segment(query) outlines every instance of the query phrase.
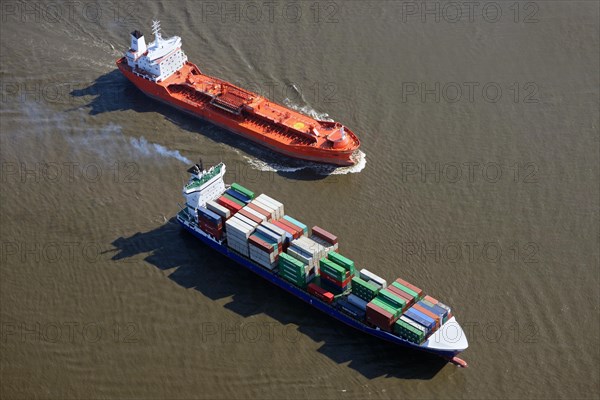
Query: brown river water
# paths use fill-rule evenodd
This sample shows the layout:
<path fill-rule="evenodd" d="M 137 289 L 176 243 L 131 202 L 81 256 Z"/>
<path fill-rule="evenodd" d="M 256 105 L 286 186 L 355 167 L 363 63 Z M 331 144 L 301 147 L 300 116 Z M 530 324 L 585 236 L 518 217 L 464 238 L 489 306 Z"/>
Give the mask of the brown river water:
<path fill-rule="evenodd" d="M 0 398 L 62 399 L 105 398 L 293 399 L 298 398 L 380 399 L 423 398 L 508 399 L 599 398 L 599 7 L 596 1 L 401 2 L 321 1 L 258 2 L 228 1 L 21 2 L 2 1 L 0 36 L 1 130 Z M 282 201 L 288 213 L 311 226 L 320 225 L 340 237 L 340 252 L 388 280 L 401 276 L 452 307 L 471 344 L 462 356 L 470 365 L 464 370 L 431 355 L 395 347 L 344 326 L 203 246 L 174 224 L 188 165 L 200 158 L 210 165 L 223 160 L 228 166 L 227 182 L 237 182 Z M 253 146 L 225 131 L 147 99 L 117 72 L 114 62 L 129 47 L 129 31 L 141 29 L 151 41 L 151 19 L 160 18 L 165 36 L 180 35 L 188 58 L 208 74 L 218 76 L 320 118 L 332 118 L 349 126 L 362 139 L 362 161 L 357 167 L 339 170 L 285 159 Z"/>

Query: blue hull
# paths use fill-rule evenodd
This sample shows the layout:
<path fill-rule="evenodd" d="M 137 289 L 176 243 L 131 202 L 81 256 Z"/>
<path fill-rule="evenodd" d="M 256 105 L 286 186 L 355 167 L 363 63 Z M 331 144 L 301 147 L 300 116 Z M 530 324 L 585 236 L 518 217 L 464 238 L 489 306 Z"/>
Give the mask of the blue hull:
<path fill-rule="evenodd" d="M 276 274 L 264 268 L 235 252 L 230 250 L 226 245 L 222 245 L 207 237 L 199 233 L 177 218 L 177 220 L 185 229 L 204 243 L 220 253 L 253 272 L 316 308 L 336 319 L 350 326 L 363 332 L 395 344 L 435 354 L 444 358 L 452 358 L 459 352 L 438 351 L 426 348 L 403 339 L 390 333 L 377 329 L 372 328 L 348 316 L 330 305 L 315 298 L 303 290 L 281 278 Z"/>

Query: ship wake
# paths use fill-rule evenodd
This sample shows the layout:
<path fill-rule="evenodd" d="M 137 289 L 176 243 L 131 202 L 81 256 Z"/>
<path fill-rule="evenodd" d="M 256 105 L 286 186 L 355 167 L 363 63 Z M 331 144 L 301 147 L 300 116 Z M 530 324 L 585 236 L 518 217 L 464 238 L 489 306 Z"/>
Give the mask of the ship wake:
<path fill-rule="evenodd" d="M 244 158 L 252 168 L 260 171 L 269 172 L 274 172 L 291 173 L 305 171 L 311 171 L 319 175 L 343 175 L 351 173 L 359 173 L 366 167 L 366 154 L 359 150 L 355 155 L 357 161 L 355 165 L 346 167 L 342 167 L 307 161 L 299 160 L 292 160 L 288 162 L 266 161 L 244 156 Z"/>

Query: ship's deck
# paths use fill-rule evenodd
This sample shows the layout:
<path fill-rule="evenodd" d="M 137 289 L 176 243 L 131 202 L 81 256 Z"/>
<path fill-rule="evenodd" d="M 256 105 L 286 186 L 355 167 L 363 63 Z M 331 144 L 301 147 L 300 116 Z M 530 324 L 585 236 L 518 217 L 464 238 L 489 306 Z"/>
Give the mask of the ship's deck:
<path fill-rule="evenodd" d="M 238 87 L 227 82 L 201 73 L 196 66 L 188 62 L 183 68 L 159 84 L 167 88 L 173 95 L 204 107 L 212 106 L 213 112 L 220 113 L 226 118 L 239 118 L 238 124 L 286 145 L 307 146 L 335 152 L 352 152 L 360 147 L 360 142 L 352 131 L 338 123 L 326 121 L 320 121 L 273 102 L 257 94 Z M 347 137 L 341 144 L 334 145 L 334 140 L 339 140 L 341 128 Z"/>

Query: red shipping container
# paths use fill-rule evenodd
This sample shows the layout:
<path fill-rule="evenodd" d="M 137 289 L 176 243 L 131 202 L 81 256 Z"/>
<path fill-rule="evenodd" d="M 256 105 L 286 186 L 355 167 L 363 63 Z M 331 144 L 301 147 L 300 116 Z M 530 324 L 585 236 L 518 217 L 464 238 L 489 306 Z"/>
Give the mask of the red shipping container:
<path fill-rule="evenodd" d="M 321 277 L 333 284 L 341 288 L 345 288 L 350 282 L 352 278 L 351 276 L 347 278 L 342 282 L 330 276 L 323 271 L 321 271 Z"/>
<path fill-rule="evenodd" d="M 267 221 L 271 220 L 271 213 L 258 206 L 257 205 L 252 203 L 248 203 L 247 206 L 258 212 L 263 215 L 267 218 Z"/>
<path fill-rule="evenodd" d="M 325 230 L 317 226 L 313 226 L 312 229 L 312 233 L 318 237 L 319 237 L 329 243 L 334 244 L 338 244 L 338 237 Z"/>
<path fill-rule="evenodd" d="M 411 296 L 399 289 L 394 286 L 391 285 L 386 289 L 404 299 L 407 303 L 405 308 L 409 307 L 414 303 L 414 299 Z"/>
<path fill-rule="evenodd" d="M 436 304 L 438 303 L 438 300 L 435 299 L 428 295 L 427 295 L 423 298 L 426 300 L 430 302 L 435 305 Z"/>
<path fill-rule="evenodd" d="M 263 221 L 260 218 L 253 214 L 243 209 L 242 209 L 238 212 L 242 215 L 248 218 L 254 222 L 258 224 L 259 224 Z"/>
<path fill-rule="evenodd" d="M 300 235 L 301 237 L 304 232 L 302 228 L 283 218 L 280 221 L 280 222 L 293 228 L 293 229 L 300 230 L 301 234 Z"/>
<path fill-rule="evenodd" d="M 424 308 L 417 304 L 411 307 L 420 312 L 435 320 L 436 324 L 436 329 L 439 328 L 441 322 L 439 316 Z"/>
<path fill-rule="evenodd" d="M 295 238 L 295 232 L 291 228 L 284 224 L 276 220 L 272 220 L 271 222 L 272 224 L 289 233 Z"/>
<path fill-rule="evenodd" d="M 395 281 L 416 292 L 418 295 L 418 297 L 422 297 L 423 295 L 423 290 L 408 282 L 402 279 L 399 278 Z"/>
<path fill-rule="evenodd" d="M 273 250 L 273 246 L 270 244 L 266 242 L 255 236 L 251 236 L 248 238 L 248 242 L 254 245 L 264 251 L 270 254 Z"/>
<path fill-rule="evenodd" d="M 326 290 L 320 287 L 313 283 L 310 283 L 307 288 L 307 289 L 309 293 L 314 295 L 318 298 L 328 303 L 331 303 L 334 299 L 334 295 Z"/>
<path fill-rule="evenodd" d="M 222 196 L 217 199 L 218 203 L 223 206 L 227 208 L 231 211 L 232 214 L 234 214 L 243 208 L 242 207 L 242 206 L 230 200 L 223 196 Z"/>
<path fill-rule="evenodd" d="M 216 224 L 212 221 L 199 215 L 198 217 L 198 221 L 199 223 L 203 223 L 207 225 L 213 226 L 217 228 L 222 228 L 222 222 L 220 222 L 217 224 Z"/>
<path fill-rule="evenodd" d="M 284 219 L 281 219 L 276 222 L 278 222 L 283 225 L 284 225 L 290 229 L 295 233 L 293 235 L 295 239 L 296 239 L 302 236 L 303 232 L 303 230 L 295 225 Z"/>
<path fill-rule="evenodd" d="M 367 304 L 366 313 L 366 320 L 373 325 L 378 327 L 383 330 L 391 332 L 393 325 L 396 320 L 392 314 L 371 302 Z"/>

